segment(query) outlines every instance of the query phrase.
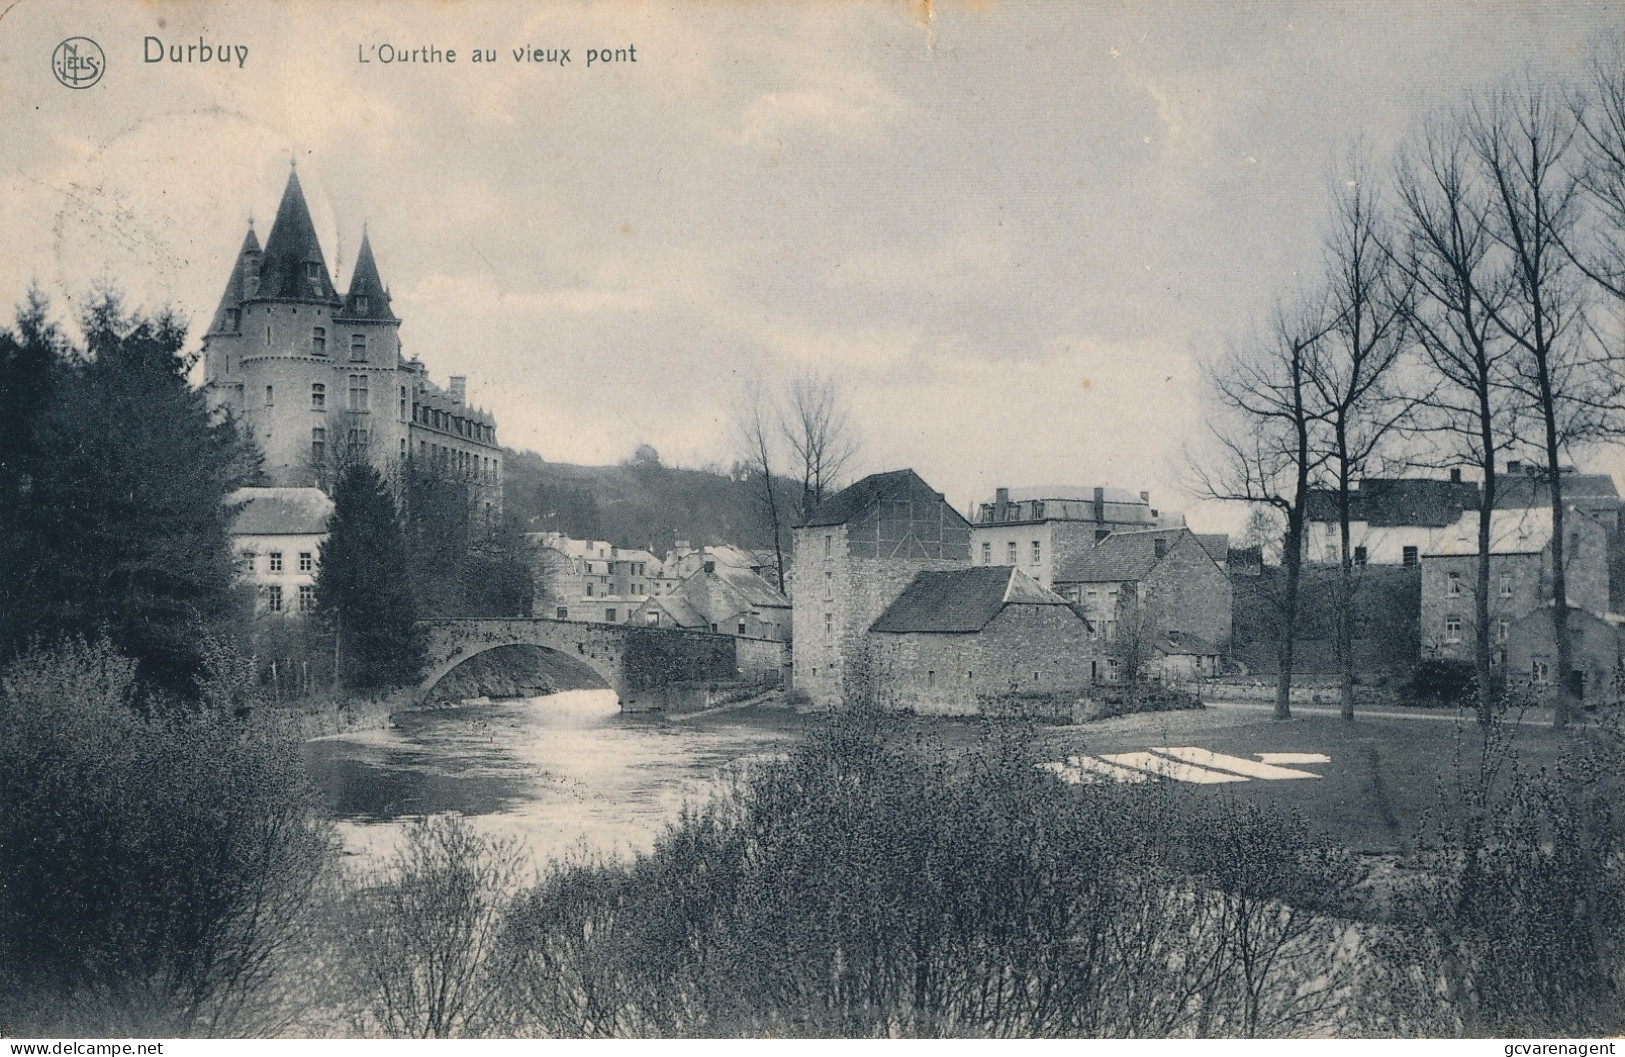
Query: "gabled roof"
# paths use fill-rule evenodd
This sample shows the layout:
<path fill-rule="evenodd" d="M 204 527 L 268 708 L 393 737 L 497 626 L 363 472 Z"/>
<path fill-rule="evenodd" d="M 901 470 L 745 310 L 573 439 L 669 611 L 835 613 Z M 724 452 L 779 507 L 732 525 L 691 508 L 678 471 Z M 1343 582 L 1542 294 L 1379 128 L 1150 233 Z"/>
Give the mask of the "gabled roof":
<path fill-rule="evenodd" d="M 314 225 L 296 173 L 292 171 L 263 252 L 256 298 L 335 303 L 339 300 L 319 244 Z M 314 278 L 309 273 L 312 262 L 317 266 Z"/>
<path fill-rule="evenodd" d="M 678 598 L 700 616 L 705 624 L 721 624 L 741 613 L 774 608 L 787 609 L 791 602 L 751 570 L 715 564 L 711 570 L 702 569 L 685 578 L 671 597 Z"/>
<path fill-rule="evenodd" d="M 240 316 L 234 326 L 228 317 L 228 310 L 239 309 L 243 301 L 252 295 L 258 277 L 261 248 L 255 230 L 250 223 L 226 287 L 209 330 L 211 334 L 235 333 L 240 327 Z"/>
<path fill-rule="evenodd" d="M 984 566 L 956 570 L 919 573 L 868 630 L 889 633 L 972 633 L 980 631 L 1008 605 L 1035 605 L 1058 606 L 1077 616 L 1066 600 L 1046 589 L 1018 568 L 1004 566 Z"/>
<path fill-rule="evenodd" d="M 902 469 L 869 475 L 824 501 L 801 527 L 820 527 L 846 524 L 856 519 L 881 500 L 936 502 L 946 503 L 941 493 L 936 492 L 911 469 Z M 968 528 L 970 524 L 955 510 L 954 515 Z"/>
<path fill-rule="evenodd" d="M 665 612 L 679 628 L 708 628 L 712 622 L 680 596 L 674 594 L 662 596 L 649 596 L 637 610 L 643 611 L 651 607 Z"/>
<path fill-rule="evenodd" d="M 1230 553 L 1230 536 L 1225 533 L 1192 533 L 1209 556 L 1217 563 L 1223 564 L 1228 562 Z"/>
<path fill-rule="evenodd" d="M 342 308 L 334 317 L 349 320 L 364 320 L 394 323 L 399 321 L 390 308 L 390 297 L 380 278 L 368 235 L 364 229 L 361 245 L 351 279 L 349 289 Z M 366 299 L 365 309 L 361 303 L 361 297 Z"/>
<path fill-rule="evenodd" d="M 323 490 L 311 487 L 251 487 L 236 490 L 225 500 L 228 506 L 242 506 L 229 529 L 232 536 L 262 535 L 325 535 L 334 506 Z"/>
<path fill-rule="evenodd" d="M 1088 550 L 1075 555 L 1061 564 L 1054 573 L 1054 581 L 1060 583 L 1136 582 L 1142 579 L 1187 537 L 1200 546 L 1188 528 L 1123 531 L 1114 532 Z M 1160 539 L 1164 544 L 1163 555 L 1157 554 L 1156 543 Z"/>
<path fill-rule="evenodd" d="M 1460 482 L 1428 478 L 1368 478 L 1358 482 L 1349 495 L 1351 521 L 1364 522 L 1373 527 L 1395 527 L 1404 526 L 1440 528 L 1453 524 L 1466 509 L 1476 510 L 1481 502 L 1479 484 L 1472 482 Z M 1306 512 L 1308 520 L 1315 522 L 1334 522 L 1338 520 L 1338 497 L 1335 489 L 1313 489 L 1307 497 Z"/>

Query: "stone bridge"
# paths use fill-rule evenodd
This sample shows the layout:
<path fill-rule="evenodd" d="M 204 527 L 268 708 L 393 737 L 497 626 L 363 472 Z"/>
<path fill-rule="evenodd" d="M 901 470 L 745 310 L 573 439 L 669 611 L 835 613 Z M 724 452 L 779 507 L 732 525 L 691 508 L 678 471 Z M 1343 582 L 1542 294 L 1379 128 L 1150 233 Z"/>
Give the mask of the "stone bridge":
<path fill-rule="evenodd" d="M 575 672 L 582 680 L 615 690 L 625 711 L 641 711 L 701 707 L 722 688 L 740 688 L 751 683 L 778 684 L 788 661 L 788 643 L 743 638 L 715 633 L 634 625 L 554 620 L 542 618 L 450 618 L 421 621 L 428 633 L 427 662 L 419 696 L 426 700 L 446 676 L 475 657 L 506 647 L 528 647 L 548 654 L 553 667 Z"/>

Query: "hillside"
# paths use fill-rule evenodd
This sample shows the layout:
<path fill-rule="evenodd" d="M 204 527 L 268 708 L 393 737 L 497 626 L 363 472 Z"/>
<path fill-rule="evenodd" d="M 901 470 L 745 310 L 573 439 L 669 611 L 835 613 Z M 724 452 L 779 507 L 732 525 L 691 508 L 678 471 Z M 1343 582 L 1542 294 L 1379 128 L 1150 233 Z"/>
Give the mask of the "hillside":
<path fill-rule="evenodd" d="M 751 549 L 771 549 L 773 543 L 769 519 L 760 502 L 760 480 L 700 470 L 667 467 L 655 462 L 600 467 L 548 462 L 532 451 L 506 451 L 504 501 L 507 510 L 527 532 L 558 531 L 579 538 L 602 539 L 619 546 L 643 548 L 661 556 L 679 539 L 698 545 L 728 542 Z M 777 490 L 787 513 L 795 485 L 779 478 Z M 788 556 L 789 536 L 787 519 L 782 538 Z"/>

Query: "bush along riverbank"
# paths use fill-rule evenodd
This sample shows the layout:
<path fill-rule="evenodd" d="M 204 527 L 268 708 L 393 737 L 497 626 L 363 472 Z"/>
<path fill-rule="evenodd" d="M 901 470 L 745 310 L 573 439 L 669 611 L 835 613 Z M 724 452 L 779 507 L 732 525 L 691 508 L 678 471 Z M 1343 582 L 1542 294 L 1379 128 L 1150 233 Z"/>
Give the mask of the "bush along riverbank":
<path fill-rule="evenodd" d="M 1374 899 L 1361 862 L 1299 819 L 1217 791 L 1164 783 L 1065 786 L 1042 769 L 1020 724 L 990 725 L 968 746 L 891 715 L 831 714 L 783 759 L 751 766 L 716 800 L 687 809 L 644 856 L 534 863 L 455 816 L 415 822 L 392 861 L 363 871 L 343 866 L 298 762 L 297 726 L 262 709 L 234 707 L 238 684 L 223 676 L 186 707 L 138 692 L 130 665 L 107 647 L 78 645 L 20 661 L 0 677 L 0 740 L 12 759 L 0 782 L 0 1019 L 22 1035 L 353 1034 L 375 1036 L 1199 1036 L 1615 1034 L 1625 1022 L 1613 983 L 1625 969 L 1625 866 L 1612 733 L 1588 729 L 1556 765 L 1527 774 L 1489 738 L 1484 758 L 1463 758 L 1450 793 L 1472 807 L 1418 862 L 1405 890 Z"/>

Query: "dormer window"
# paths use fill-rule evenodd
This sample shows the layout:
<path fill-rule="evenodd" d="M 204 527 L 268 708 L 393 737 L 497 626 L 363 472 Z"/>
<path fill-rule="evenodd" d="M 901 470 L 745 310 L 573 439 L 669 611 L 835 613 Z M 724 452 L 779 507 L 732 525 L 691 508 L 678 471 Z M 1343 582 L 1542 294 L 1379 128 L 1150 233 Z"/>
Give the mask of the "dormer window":
<path fill-rule="evenodd" d="M 310 261 L 306 263 L 307 277 L 312 280 L 320 280 L 320 262 Z"/>
<path fill-rule="evenodd" d="M 366 314 L 369 310 L 369 300 L 367 296 L 363 295 L 358 295 L 355 299 L 355 309 L 357 314 Z"/>
<path fill-rule="evenodd" d="M 351 361 L 363 361 L 367 359 L 366 344 L 366 334 L 357 333 L 351 335 L 350 356 Z"/>
<path fill-rule="evenodd" d="M 311 349 L 314 355 L 321 356 L 326 356 L 326 334 L 325 327 L 313 327 L 311 338 Z"/>
<path fill-rule="evenodd" d="M 226 310 L 226 332 L 236 333 L 240 331 L 240 310 L 235 308 Z"/>

